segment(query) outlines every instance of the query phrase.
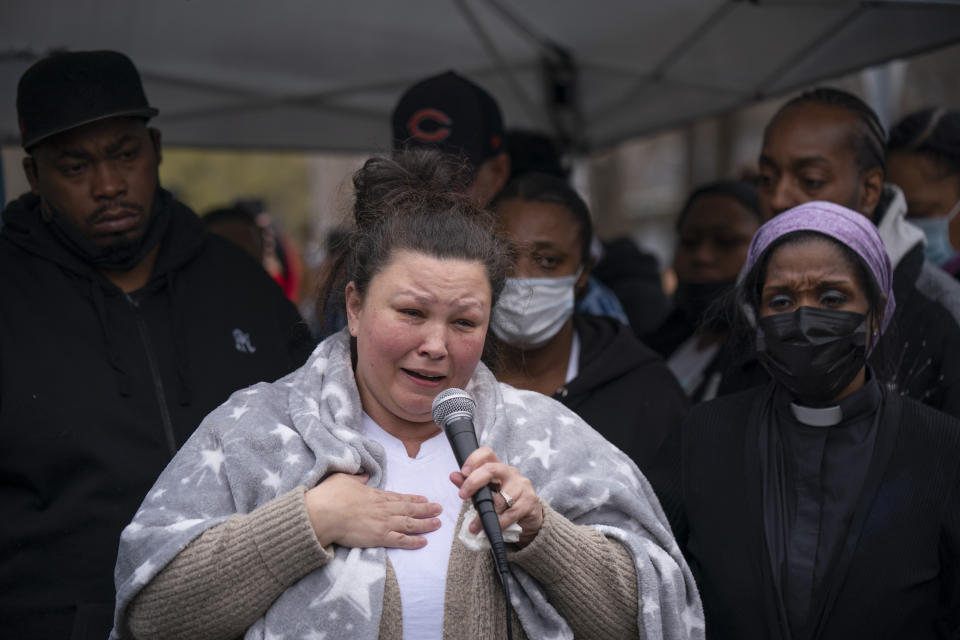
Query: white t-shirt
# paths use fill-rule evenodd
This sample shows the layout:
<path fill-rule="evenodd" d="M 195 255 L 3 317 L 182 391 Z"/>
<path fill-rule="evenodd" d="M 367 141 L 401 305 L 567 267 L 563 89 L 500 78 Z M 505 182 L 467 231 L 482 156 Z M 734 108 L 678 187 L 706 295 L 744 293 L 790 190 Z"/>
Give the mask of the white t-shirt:
<path fill-rule="evenodd" d="M 456 486 L 449 480 L 449 474 L 460 469 L 444 432 L 422 443 L 416 458 L 410 458 L 402 442 L 385 431 L 364 412 L 362 426 L 363 435 L 382 444 L 386 454 L 384 489 L 399 493 L 421 495 L 442 506 L 441 528 L 425 535 L 428 545 L 417 550 L 387 549 L 387 554 L 395 571 L 401 597 L 404 638 L 429 640 L 442 638 L 444 599 L 447 568 L 457 521 L 462 505 Z"/>

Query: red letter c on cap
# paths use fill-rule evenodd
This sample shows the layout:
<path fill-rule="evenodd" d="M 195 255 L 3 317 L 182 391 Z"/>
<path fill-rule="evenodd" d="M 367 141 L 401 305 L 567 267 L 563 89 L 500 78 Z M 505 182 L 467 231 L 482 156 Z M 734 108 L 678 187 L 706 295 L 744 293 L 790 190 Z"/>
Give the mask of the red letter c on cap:
<path fill-rule="evenodd" d="M 450 136 L 451 132 L 450 126 L 453 122 L 446 114 L 439 110 L 431 108 L 427 108 L 417 111 L 412 115 L 407 124 L 408 129 L 412 137 L 424 142 L 439 142 L 444 140 Z M 421 124 L 432 121 L 438 126 L 432 131 L 425 131 L 421 128 Z"/>

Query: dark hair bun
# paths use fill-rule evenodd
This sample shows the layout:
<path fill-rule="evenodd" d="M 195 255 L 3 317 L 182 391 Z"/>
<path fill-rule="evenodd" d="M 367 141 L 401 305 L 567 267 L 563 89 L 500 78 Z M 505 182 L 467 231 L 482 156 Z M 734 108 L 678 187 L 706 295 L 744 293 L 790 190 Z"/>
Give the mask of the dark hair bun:
<path fill-rule="evenodd" d="M 412 148 L 396 152 L 392 158 L 374 157 L 367 160 L 353 178 L 355 193 L 354 219 L 358 229 L 366 228 L 380 220 L 386 215 L 395 215 L 404 211 L 443 208 L 477 207 L 468 201 L 467 190 L 473 178 L 472 166 L 465 160 L 433 150 Z"/>

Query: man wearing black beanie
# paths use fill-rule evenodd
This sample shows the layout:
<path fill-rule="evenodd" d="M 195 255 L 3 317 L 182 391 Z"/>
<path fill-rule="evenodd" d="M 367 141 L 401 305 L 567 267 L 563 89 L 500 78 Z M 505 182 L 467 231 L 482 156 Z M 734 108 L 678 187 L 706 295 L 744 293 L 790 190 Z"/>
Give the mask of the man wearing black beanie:
<path fill-rule="evenodd" d="M 29 192 L 5 208 L 0 236 L 0 473 L 0 638 L 106 638 L 112 625 L 114 565 L 119 536 L 163 468 L 208 412 L 239 388 L 283 375 L 303 363 L 313 344 L 295 309 L 258 264 L 239 249 L 211 234 L 191 211 L 159 186 L 160 133 L 146 124 L 158 111 L 148 104 L 135 66 L 125 55 L 107 50 L 56 54 L 34 64 L 20 79 L 16 99 Z"/>

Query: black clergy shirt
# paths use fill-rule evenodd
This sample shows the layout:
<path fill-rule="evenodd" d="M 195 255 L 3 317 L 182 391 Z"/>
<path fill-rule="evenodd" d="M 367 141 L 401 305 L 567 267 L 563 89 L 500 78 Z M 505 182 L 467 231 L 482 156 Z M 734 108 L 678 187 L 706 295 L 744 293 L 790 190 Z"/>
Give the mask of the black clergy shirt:
<path fill-rule="evenodd" d="M 874 376 L 868 374 L 868 383 L 832 407 L 813 408 L 797 405 L 785 389 L 779 388 L 774 395 L 772 405 L 760 430 L 760 453 L 763 478 L 763 516 L 773 574 L 793 637 L 805 637 L 810 620 L 811 602 L 836 564 L 866 477 L 876 438 L 881 392 Z"/>

